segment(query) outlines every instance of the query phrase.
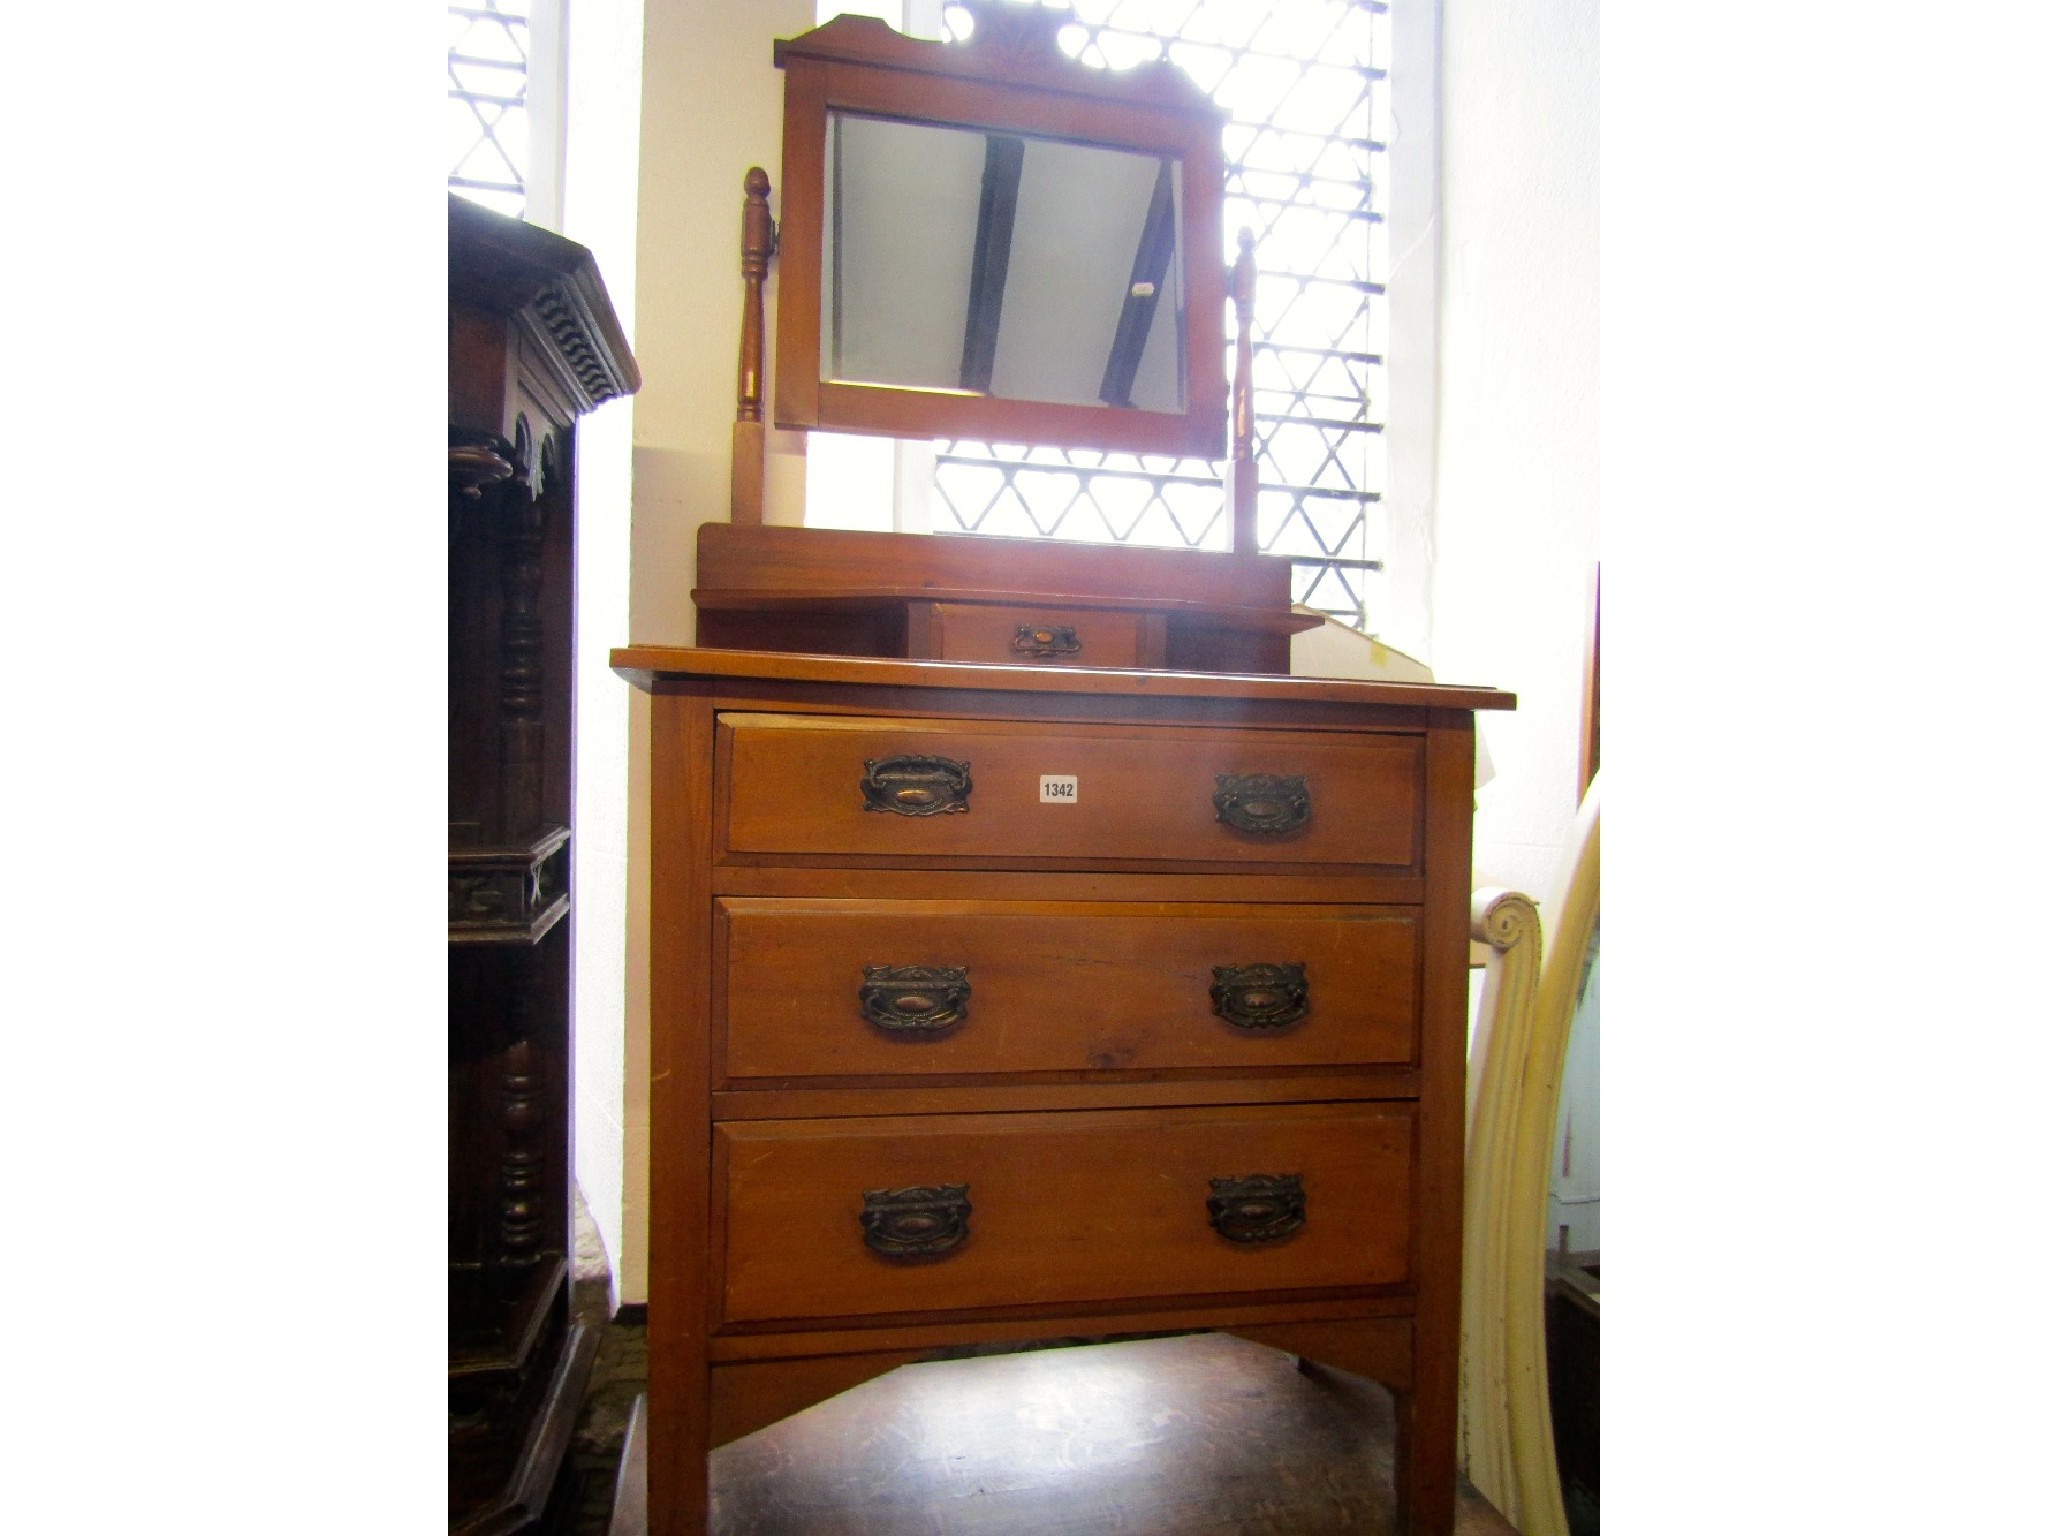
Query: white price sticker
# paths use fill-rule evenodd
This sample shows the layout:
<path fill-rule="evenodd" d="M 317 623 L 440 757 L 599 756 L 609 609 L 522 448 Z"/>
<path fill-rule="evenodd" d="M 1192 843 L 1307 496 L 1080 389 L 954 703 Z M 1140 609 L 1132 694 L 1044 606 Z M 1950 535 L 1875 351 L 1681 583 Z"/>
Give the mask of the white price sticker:
<path fill-rule="evenodd" d="M 1042 803 L 1076 804 L 1078 796 L 1078 777 L 1073 775 L 1040 775 L 1040 799 Z"/>

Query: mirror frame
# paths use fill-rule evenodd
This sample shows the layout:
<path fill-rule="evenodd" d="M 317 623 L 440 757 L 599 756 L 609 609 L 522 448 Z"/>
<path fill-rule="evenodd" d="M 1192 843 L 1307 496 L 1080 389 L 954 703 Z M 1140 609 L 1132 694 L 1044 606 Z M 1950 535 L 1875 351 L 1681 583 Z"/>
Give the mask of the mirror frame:
<path fill-rule="evenodd" d="M 775 63 L 785 74 L 774 419 L 777 426 L 916 438 L 958 438 L 1046 446 L 1172 454 L 1220 461 L 1227 455 L 1221 127 L 1229 118 L 1180 69 L 1161 60 L 1121 71 L 1094 68 L 1070 59 L 1058 48 L 1057 32 L 1072 20 L 1064 11 L 983 1 L 966 6 L 974 18 L 973 36 L 962 44 L 907 39 L 875 17 L 845 15 L 775 47 Z M 1187 324 L 1187 398 L 1182 412 L 992 397 L 821 380 L 820 354 L 826 119 L 834 109 L 981 132 L 1013 132 L 1181 160 L 1181 252 Z"/>

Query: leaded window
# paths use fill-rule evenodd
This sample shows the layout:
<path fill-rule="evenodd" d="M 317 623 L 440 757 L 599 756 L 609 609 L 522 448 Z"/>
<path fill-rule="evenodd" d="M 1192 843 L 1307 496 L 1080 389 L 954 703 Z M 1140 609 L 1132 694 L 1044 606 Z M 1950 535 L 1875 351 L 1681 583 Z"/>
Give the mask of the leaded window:
<path fill-rule="evenodd" d="M 1372 513 L 1383 486 L 1384 214 L 1379 194 L 1386 156 L 1386 0 L 1074 0 L 1061 45 L 1086 62 L 1120 68 L 1164 55 L 1184 70 L 1232 114 L 1224 133 L 1226 262 L 1240 227 L 1253 230 L 1259 279 L 1252 324 L 1254 431 L 1260 478 L 1258 547 L 1294 561 L 1294 599 L 1362 628 L 1382 531 Z M 1229 543 L 1220 464 L 1200 460 L 955 441 L 937 444 L 933 531 L 1221 550 Z"/>
<path fill-rule="evenodd" d="M 510 217 L 524 218 L 527 202 L 529 123 L 527 100 L 530 36 L 525 0 L 477 0 L 470 5 L 449 5 L 449 187 Z"/>

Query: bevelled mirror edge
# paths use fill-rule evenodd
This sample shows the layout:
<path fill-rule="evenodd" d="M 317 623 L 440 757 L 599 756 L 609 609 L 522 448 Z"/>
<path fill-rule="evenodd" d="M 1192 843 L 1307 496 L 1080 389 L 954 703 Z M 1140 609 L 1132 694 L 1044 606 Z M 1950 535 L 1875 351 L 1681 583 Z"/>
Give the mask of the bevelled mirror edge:
<path fill-rule="evenodd" d="M 1187 409 L 1186 325 L 1180 157 L 1046 137 L 905 121 L 832 107 L 827 110 L 820 316 L 821 382 L 1177 413 Z"/>

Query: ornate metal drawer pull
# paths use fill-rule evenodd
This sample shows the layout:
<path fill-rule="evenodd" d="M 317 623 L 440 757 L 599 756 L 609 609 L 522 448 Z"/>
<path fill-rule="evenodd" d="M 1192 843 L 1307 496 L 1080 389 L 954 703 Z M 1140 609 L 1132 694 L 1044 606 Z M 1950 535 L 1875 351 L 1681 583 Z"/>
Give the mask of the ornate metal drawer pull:
<path fill-rule="evenodd" d="M 916 1257 L 948 1253 L 967 1237 L 971 1206 L 967 1198 L 968 1184 L 863 1191 L 861 1222 L 866 1247 L 886 1257 Z"/>
<path fill-rule="evenodd" d="M 1213 967 L 1212 1011 L 1234 1027 L 1251 1030 L 1276 1030 L 1305 1018 L 1310 1008 L 1304 961 Z"/>
<path fill-rule="evenodd" d="M 1305 1199 L 1299 1174 L 1257 1174 L 1210 1179 L 1211 1194 L 1207 1202 L 1211 1227 L 1229 1241 L 1246 1244 L 1282 1239 L 1299 1230 L 1305 1223 Z"/>
<path fill-rule="evenodd" d="M 1310 798 L 1305 776 L 1264 774 L 1218 774 L 1213 799 L 1217 819 L 1240 830 L 1254 834 L 1271 835 L 1290 833 L 1308 824 L 1310 816 Z"/>
<path fill-rule="evenodd" d="M 971 990 L 964 967 L 892 966 L 866 966 L 859 992 L 862 1015 L 870 1022 L 895 1034 L 918 1034 L 936 1032 L 965 1021 Z"/>
<path fill-rule="evenodd" d="M 920 816 L 968 812 L 972 785 L 968 764 L 940 757 L 912 755 L 865 761 L 861 789 L 866 810 Z"/>
<path fill-rule="evenodd" d="M 1011 647 L 1012 652 L 1027 656 L 1045 658 L 1077 655 L 1082 647 L 1074 626 L 1060 626 L 1020 624 L 1016 628 Z"/>

